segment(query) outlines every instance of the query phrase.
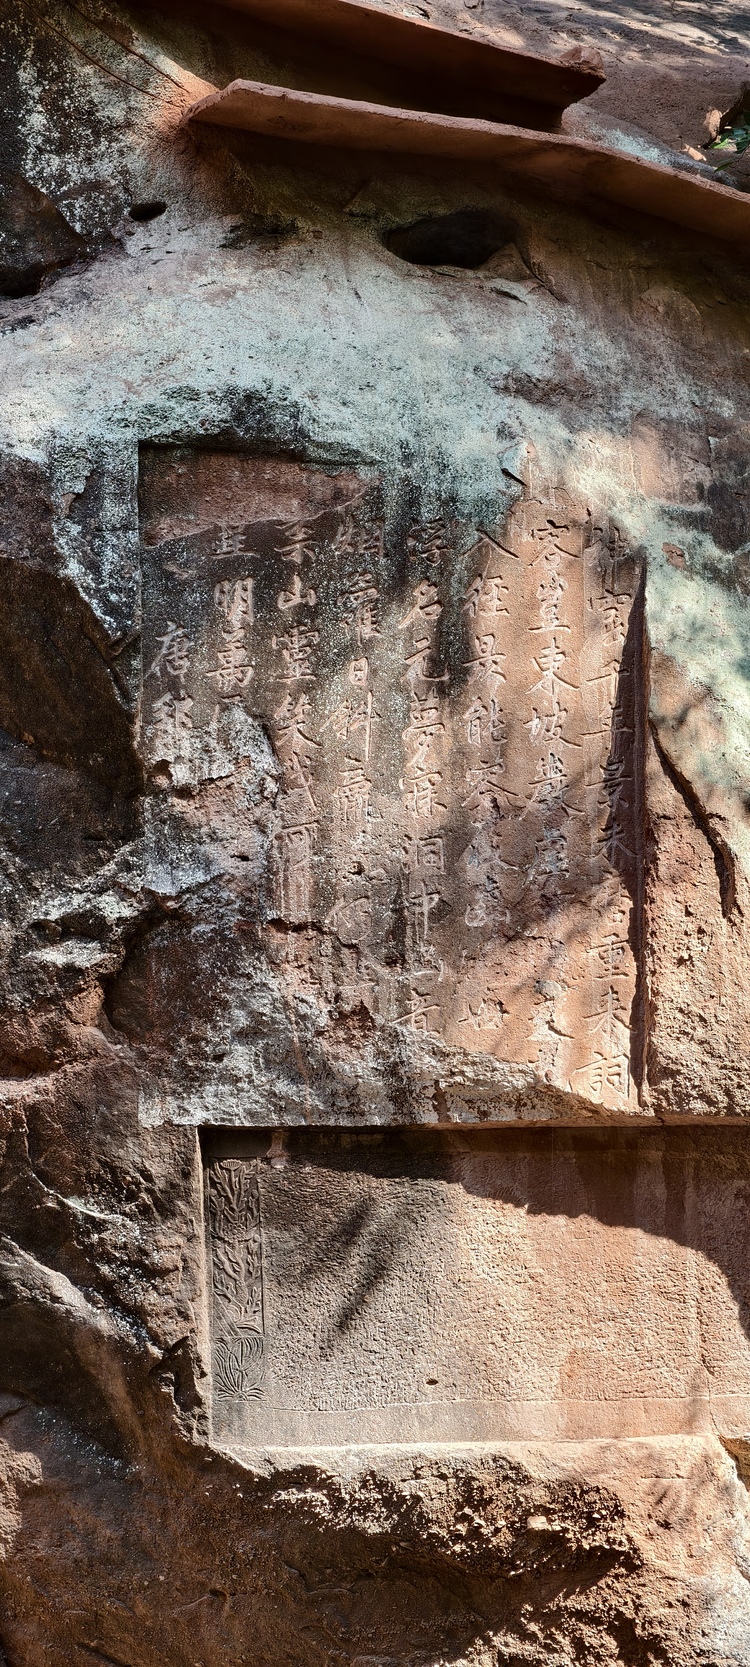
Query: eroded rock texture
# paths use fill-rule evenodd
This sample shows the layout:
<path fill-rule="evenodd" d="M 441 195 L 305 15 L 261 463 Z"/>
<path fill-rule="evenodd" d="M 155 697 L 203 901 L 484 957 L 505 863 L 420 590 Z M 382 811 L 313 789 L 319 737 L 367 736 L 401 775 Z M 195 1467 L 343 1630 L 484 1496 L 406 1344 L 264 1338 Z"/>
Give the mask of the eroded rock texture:
<path fill-rule="evenodd" d="M 309 148 L 183 125 L 190 104 L 239 75 L 347 94 L 345 68 L 223 9 L 84 4 L 8 6 L 1 20 L 6 92 L 0 243 L 0 879 L 0 1659 L 10 1667 L 574 1667 L 750 1667 L 749 1014 L 747 394 L 750 362 L 745 255 L 610 205 L 521 190 L 497 171 Z M 610 79 L 564 119 L 567 130 L 694 168 L 706 113 L 731 107 L 746 77 L 750 22 L 738 6 L 616 5 L 594 17 L 549 5 L 445 4 L 424 6 L 434 21 L 555 56 L 600 50 Z"/>

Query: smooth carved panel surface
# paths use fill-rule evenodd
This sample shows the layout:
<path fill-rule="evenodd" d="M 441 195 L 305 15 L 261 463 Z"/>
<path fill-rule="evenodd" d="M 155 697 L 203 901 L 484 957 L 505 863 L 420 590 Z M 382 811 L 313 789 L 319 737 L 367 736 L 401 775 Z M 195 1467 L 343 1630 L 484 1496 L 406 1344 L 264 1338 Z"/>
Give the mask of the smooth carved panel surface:
<path fill-rule="evenodd" d="M 153 466 L 144 519 L 144 633 L 142 738 L 155 804 L 171 800 L 182 813 L 207 782 L 228 779 L 252 748 L 247 734 L 254 720 L 272 745 L 275 772 L 263 810 L 264 870 L 255 913 L 273 935 L 268 944 L 284 1011 L 300 998 L 363 1012 L 368 1023 L 440 1040 L 463 1055 L 531 1066 L 541 1081 L 616 1111 L 636 1108 L 642 1049 L 639 966 L 642 835 L 640 733 L 642 703 L 641 626 L 637 567 L 615 532 L 560 491 L 520 501 L 504 524 L 469 527 L 448 518 L 422 523 L 390 507 L 379 481 L 282 462 L 216 456 Z"/>
<path fill-rule="evenodd" d="M 214 1437 L 225 1444 L 317 1444 L 377 1441 L 611 1438 L 718 1430 L 730 1439 L 747 1428 L 750 1406 L 749 1282 L 742 1221 L 748 1185 L 748 1158 L 739 1135 L 728 1131 L 416 1131 L 400 1132 L 293 1131 L 269 1150 L 269 1136 L 214 1135 L 206 1153 L 211 1197 L 229 1172 L 258 1193 L 264 1245 L 265 1377 L 228 1388 L 223 1355 L 227 1320 L 233 1325 L 237 1299 L 214 1281 Z M 213 1270 L 226 1251 L 211 1214 Z M 236 1262 L 246 1266 L 246 1240 L 237 1237 Z"/>

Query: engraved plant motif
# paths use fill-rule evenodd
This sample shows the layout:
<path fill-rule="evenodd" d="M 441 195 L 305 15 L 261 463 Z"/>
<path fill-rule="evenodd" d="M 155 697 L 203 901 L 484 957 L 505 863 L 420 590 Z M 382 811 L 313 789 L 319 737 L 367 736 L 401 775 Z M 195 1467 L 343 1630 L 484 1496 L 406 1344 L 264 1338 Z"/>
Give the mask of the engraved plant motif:
<path fill-rule="evenodd" d="M 218 1338 L 215 1347 L 215 1386 L 218 1393 L 241 1398 L 260 1398 L 264 1371 L 264 1339 L 258 1331 L 244 1330 Z"/>
<path fill-rule="evenodd" d="M 263 1374 L 264 1326 L 260 1199 L 256 1161 L 228 1160 L 211 1166 L 209 1173 L 209 1213 L 211 1233 L 212 1278 L 216 1334 L 214 1349 L 217 1392 L 244 1397 L 260 1395 Z"/>

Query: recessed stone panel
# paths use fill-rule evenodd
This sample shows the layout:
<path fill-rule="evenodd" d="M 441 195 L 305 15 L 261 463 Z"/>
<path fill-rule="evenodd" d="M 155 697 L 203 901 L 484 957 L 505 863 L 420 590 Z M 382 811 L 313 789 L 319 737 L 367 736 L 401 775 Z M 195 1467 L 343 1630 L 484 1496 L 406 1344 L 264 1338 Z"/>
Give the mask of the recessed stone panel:
<path fill-rule="evenodd" d="M 747 1428 L 750 1411 L 750 1278 L 743 1244 L 750 1169 L 739 1135 L 727 1132 L 418 1132 L 325 1133 L 208 1136 L 205 1153 L 213 1344 L 213 1429 L 219 1444 L 303 1446 L 379 1442 L 611 1438 L 720 1430 L 730 1436 Z"/>

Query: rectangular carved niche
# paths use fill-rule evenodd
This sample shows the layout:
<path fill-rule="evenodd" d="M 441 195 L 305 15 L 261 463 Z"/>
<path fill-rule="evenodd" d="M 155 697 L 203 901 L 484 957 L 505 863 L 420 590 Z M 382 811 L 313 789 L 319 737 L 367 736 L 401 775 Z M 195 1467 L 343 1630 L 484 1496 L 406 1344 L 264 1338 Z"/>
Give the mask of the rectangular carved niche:
<path fill-rule="evenodd" d="M 413 1129 L 401 1131 L 292 1131 L 283 1136 L 213 1132 L 204 1142 L 213 1314 L 213 1432 L 218 1444 L 298 1446 L 377 1442 L 609 1438 L 713 1430 L 731 1436 L 750 1427 L 750 1273 L 738 1216 L 747 1206 L 750 1161 L 743 1133 L 726 1130 L 554 1131 Z"/>
<path fill-rule="evenodd" d="M 233 1031 L 202 1060 L 184 1022 L 164 1023 L 170 1057 L 184 1081 L 225 1083 L 239 1118 L 261 1120 L 247 1096 L 272 1059 L 284 1057 L 289 1083 L 315 1081 L 316 1117 L 331 1121 L 349 1114 L 347 1015 L 359 1014 L 370 1054 L 359 1079 L 379 1122 L 393 1119 L 386 1059 L 420 1057 L 418 1077 L 428 1081 L 431 1048 L 443 1083 L 474 1083 L 485 1115 L 492 1116 L 493 1067 L 520 1065 L 526 1078 L 619 1113 L 636 1110 L 642 1051 L 639 949 L 642 863 L 642 637 L 638 566 L 614 530 L 557 488 L 521 502 L 493 526 L 410 520 L 374 478 L 283 461 L 210 453 L 179 459 L 154 453 L 144 461 L 142 495 L 144 627 L 142 745 L 168 871 L 181 826 L 199 869 L 243 896 L 245 942 L 261 948 L 265 1005 L 278 1015 L 279 1041 L 262 1042 L 248 1020 L 262 982 L 256 958 L 245 998 L 236 935 L 212 972 L 215 1004 L 231 1011 Z M 259 726 L 271 758 L 262 795 L 251 779 Z M 153 986 L 166 991 L 169 978 L 154 968 Z M 233 986 L 221 985 L 231 959 Z"/>

